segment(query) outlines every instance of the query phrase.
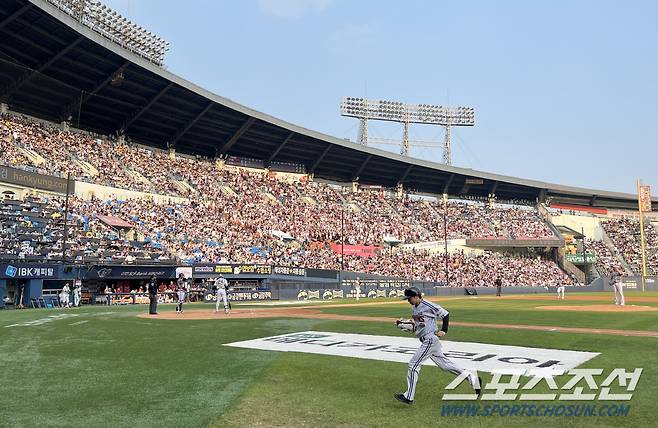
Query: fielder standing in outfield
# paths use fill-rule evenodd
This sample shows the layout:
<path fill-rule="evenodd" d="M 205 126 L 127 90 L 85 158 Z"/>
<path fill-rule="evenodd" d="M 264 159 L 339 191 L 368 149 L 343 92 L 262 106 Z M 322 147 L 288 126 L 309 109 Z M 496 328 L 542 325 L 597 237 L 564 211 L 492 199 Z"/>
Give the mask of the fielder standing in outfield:
<path fill-rule="evenodd" d="M 219 312 L 220 298 L 223 302 L 224 307 L 224 311 L 227 315 L 229 312 L 229 306 L 227 298 L 228 282 L 221 274 L 215 281 L 214 286 L 216 295 L 215 312 Z"/>
<path fill-rule="evenodd" d="M 418 378 L 422 363 L 429 358 L 439 367 L 456 375 L 460 375 L 466 370 L 453 362 L 443 354 L 439 338 L 445 336 L 448 330 L 449 318 L 449 312 L 440 306 L 424 300 L 421 292 L 416 286 L 404 290 L 404 297 L 412 306 L 413 330 L 421 342 L 421 345 L 409 362 L 407 378 L 407 391 L 402 394 L 393 394 L 396 399 L 406 404 L 413 404 Z M 478 396 L 481 392 L 481 379 L 469 371 L 468 379 Z M 442 326 L 440 331 L 437 326 L 437 319 L 442 319 Z"/>

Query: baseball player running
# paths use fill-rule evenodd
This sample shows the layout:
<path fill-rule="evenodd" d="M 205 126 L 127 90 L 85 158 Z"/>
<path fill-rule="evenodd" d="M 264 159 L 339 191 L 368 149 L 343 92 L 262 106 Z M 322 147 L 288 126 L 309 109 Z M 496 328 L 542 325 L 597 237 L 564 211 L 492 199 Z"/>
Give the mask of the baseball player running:
<path fill-rule="evenodd" d="M 407 389 L 405 393 L 393 394 L 396 399 L 406 404 L 413 404 L 418 378 L 422 363 L 429 358 L 440 368 L 458 376 L 466 370 L 448 359 L 443 353 L 439 338 L 445 336 L 448 330 L 449 318 L 449 312 L 440 306 L 424 300 L 421 292 L 416 286 L 404 290 L 404 297 L 412 306 L 412 314 L 415 335 L 421 340 L 421 345 L 409 362 L 407 378 Z M 481 378 L 469 372 L 468 378 L 478 397 L 481 392 Z M 440 331 L 437 326 L 437 319 L 442 319 L 442 326 Z"/>
<path fill-rule="evenodd" d="M 215 312 L 219 312 L 220 298 L 223 302 L 224 308 L 224 312 L 229 315 L 229 307 L 227 297 L 228 282 L 221 274 L 215 281 L 214 285 L 216 290 L 216 295 Z"/>

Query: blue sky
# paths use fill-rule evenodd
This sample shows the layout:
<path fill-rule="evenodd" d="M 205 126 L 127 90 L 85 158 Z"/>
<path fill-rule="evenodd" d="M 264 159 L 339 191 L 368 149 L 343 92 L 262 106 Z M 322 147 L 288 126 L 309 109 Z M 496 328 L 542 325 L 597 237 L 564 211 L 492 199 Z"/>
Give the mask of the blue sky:
<path fill-rule="evenodd" d="M 172 43 L 166 62 L 169 70 L 220 95 L 285 120 L 338 137 L 356 139 L 357 120 L 339 116 L 340 96 L 363 96 L 414 103 L 464 105 L 476 108 L 476 126 L 453 130 L 453 165 L 569 185 L 633 193 L 637 177 L 658 191 L 658 40 L 658 2 L 560 1 L 547 2 L 509 1 L 289 0 L 189 0 L 185 2 L 154 0 L 105 0 L 108 5 Z M 401 125 L 371 122 L 369 135 L 401 139 Z M 441 127 L 413 126 L 410 134 L 413 140 L 442 140 Z M 441 161 L 441 149 L 412 149 L 412 156 Z M 398 147 L 381 147 L 398 152 Z"/>

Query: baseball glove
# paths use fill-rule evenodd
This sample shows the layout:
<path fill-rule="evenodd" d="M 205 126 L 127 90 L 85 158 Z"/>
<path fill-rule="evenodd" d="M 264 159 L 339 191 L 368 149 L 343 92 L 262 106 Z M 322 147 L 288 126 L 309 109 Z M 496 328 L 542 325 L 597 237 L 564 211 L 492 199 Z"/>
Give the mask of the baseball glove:
<path fill-rule="evenodd" d="M 407 332 L 414 332 L 415 330 L 415 324 L 413 320 L 400 318 L 400 319 L 396 320 L 396 326 L 401 330 Z"/>

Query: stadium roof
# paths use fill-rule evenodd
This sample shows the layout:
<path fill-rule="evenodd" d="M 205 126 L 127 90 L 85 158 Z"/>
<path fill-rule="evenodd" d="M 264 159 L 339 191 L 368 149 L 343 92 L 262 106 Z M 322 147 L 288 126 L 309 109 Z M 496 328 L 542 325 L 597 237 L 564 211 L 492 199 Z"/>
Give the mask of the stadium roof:
<path fill-rule="evenodd" d="M 45 0 L 4 0 L 0 5 L 0 100 L 14 110 L 58 122 L 71 118 L 80 128 L 108 135 L 121 133 L 138 142 L 160 148 L 174 147 L 178 152 L 212 157 L 226 155 L 262 159 L 267 166 L 271 161 L 302 164 L 317 177 L 340 181 L 349 181 L 393 187 L 400 183 L 406 188 L 421 192 L 467 196 L 486 196 L 494 192 L 500 199 L 542 200 L 549 197 L 558 202 L 613 208 L 637 208 L 635 195 L 558 185 L 451 166 L 403 156 L 330 136 L 298 126 L 254 110 L 212 93 L 142 58 L 101 36 Z"/>

